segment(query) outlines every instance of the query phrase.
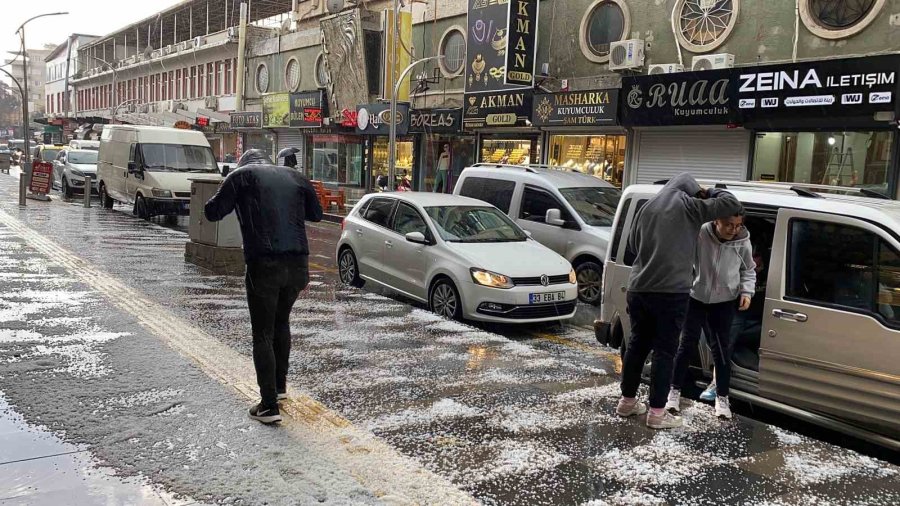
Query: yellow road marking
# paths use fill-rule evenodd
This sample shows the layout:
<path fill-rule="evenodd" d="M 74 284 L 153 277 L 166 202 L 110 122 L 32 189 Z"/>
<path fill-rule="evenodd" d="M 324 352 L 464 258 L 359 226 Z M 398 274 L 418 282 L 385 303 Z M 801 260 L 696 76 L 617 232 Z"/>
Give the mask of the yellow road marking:
<path fill-rule="evenodd" d="M 427 469 L 413 459 L 401 454 L 370 432 L 358 428 L 335 412 L 300 391 L 292 389 L 292 396 L 284 404 L 287 419 L 284 428 L 312 453 L 319 455 L 322 460 L 332 464 L 380 497 L 389 493 L 393 504 L 478 504 L 473 498 L 460 490 L 449 481 Z M 196 364 L 204 373 L 236 391 L 252 402 L 259 399 L 252 360 L 236 351 L 144 295 L 45 237 L 10 215 L 0 210 L 0 223 L 18 235 L 30 246 L 106 297 L 113 305 L 135 317 L 139 323 L 176 351 Z"/>

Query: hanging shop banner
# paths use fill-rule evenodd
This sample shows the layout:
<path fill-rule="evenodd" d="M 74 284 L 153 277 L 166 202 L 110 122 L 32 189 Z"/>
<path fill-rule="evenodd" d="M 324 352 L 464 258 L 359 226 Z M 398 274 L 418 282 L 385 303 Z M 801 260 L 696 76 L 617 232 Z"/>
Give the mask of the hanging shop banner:
<path fill-rule="evenodd" d="M 264 128 L 283 127 L 289 126 L 290 114 L 290 95 L 287 93 L 275 93 L 271 94 L 263 95 L 263 121 L 262 125 Z"/>
<path fill-rule="evenodd" d="M 535 95 L 534 100 L 532 119 L 534 126 L 541 127 L 574 126 L 583 126 L 587 127 L 613 125 L 617 124 L 618 89 L 583 91 Z"/>
<path fill-rule="evenodd" d="M 730 69 L 695 72 L 685 72 L 628 77 L 622 78 L 622 90 L 623 98 L 620 113 L 622 125 L 629 126 L 705 125 L 727 124 L 738 122 L 736 99 L 733 96 L 732 86 L 736 79 Z"/>
<path fill-rule="evenodd" d="M 410 111 L 410 118 L 409 133 L 444 134 L 460 133 L 462 121 L 462 109 L 456 108 L 454 109 L 419 109 Z"/>
<path fill-rule="evenodd" d="M 389 135 L 390 125 L 390 105 L 386 103 L 376 103 L 357 107 L 357 118 L 356 133 L 366 135 Z M 397 104 L 396 115 L 396 136 L 403 136 L 408 133 L 409 125 L 409 104 Z"/>
<path fill-rule="evenodd" d="M 886 55 L 847 59 L 823 60 L 790 64 L 747 67 L 734 69 L 737 106 L 743 122 L 762 121 L 775 118 L 871 116 L 878 112 L 895 110 L 900 70 L 900 55 Z"/>
<path fill-rule="evenodd" d="M 509 0 L 507 17 L 508 23 L 508 32 L 506 54 L 506 65 L 505 82 L 510 85 L 525 86 L 533 86 L 534 80 L 534 70 L 536 58 L 536 46 L 538 22 L 539 0 Z"/>
<path fill-rule="evenodd" d="M 468 32 L 466 40 L 467 45 L 465 69 L 465 93 L 495 91 L 516 88 L 506 83 L 506 73 L 507 35 L 509 7 L 506 2 L 495 0 L 469 0 L 468 9 Z"/>
<path fill-rule="evenodd" d="M 384 40 L 389 42 L 384 45 L 382 59 L 384 63 L 383 67 L 382 88 L 382 98 L 388 101 L 392 97 L 395 85 L 398 81 L 402 72 L 410 63 L 410 54 L 409 50 L 412 46 L 412 11 L 402 8 L 399 13 L 399 23 L 395 22 L 393 9 L 385 9 L 383 17 L 383 26 Z M 410 81 L 407 77 L 401 82 L 397 99 L 403 101 L 409 101 Z M 399 41 L 394 33 L 396 28 L 399 35 Z M 396 61 L 393 67 L 393 76 L 391 70 L 392 61 Z"/>
<path fill-rule="evenodd" d="M 323 93 L 320 89 L 315 91 L 292 93 L 290 95 L 290 118 L 289 125 L 292 127 L 321 127 L 326 114 L 324 107 Z"/>
<path fill-rule="evenodd" d="M 232 129 L 257 129 L 262 127 L 262 112 L 234 112 L 230 114 L 230 120 Z"/>
<path fill-rule="evenodd" d="M 366 39 L 362 26 L 360 8 L 347 10 L 335 15 L 324 17 L 320 22 L 323 44 L 323 59 L 329 78 L 329 91 L 330 111 L 355 110 L 358 104 L 367 103 L 370 98 L 367 72 L 365 44 Z"/>
<path fill-rule="evenodd" d="M 527 126 L 532 111 L 533 95 L 532 90 L 510 91 L 465 95 L 464 120 L 464 128 L 504 127 Z"/>

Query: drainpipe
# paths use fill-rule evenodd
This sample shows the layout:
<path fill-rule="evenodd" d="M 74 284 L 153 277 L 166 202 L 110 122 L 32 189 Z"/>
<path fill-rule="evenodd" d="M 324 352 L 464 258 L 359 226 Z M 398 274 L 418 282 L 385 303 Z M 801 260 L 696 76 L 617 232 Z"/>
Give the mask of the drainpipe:
<path fill-rule="evenodd" d="M 240 4 L 239 24 L 238 53 L 237 66 L 236 70 L 238 78 L 237 78 L 236 101 L 235 110 L 239 111 L 243 110 L 243 103 L 245 87 L 245 58 L 247 31 L 247 5 L 245 1 Z"/>

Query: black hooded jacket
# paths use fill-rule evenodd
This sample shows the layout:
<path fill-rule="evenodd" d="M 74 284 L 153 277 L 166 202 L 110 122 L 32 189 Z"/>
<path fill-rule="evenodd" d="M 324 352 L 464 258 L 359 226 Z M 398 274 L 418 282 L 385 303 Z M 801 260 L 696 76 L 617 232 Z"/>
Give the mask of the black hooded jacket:
<path fill-rule="evenodd" d="M 324 213 L 315 192 L 310 182 L 296 170 L 288 167 L 272 165 L 266 155 L 260 150 L 249 150 L 242 155 L 236 170 L 227 176 L 216 195 L 205 204 L 205 215 L 209 221 L 219 221 L 233 211 L 237 214 L 243 238 L 245 261 L 249 263 L 262 259 L 309 255 L 309 250 L 304 221 L 320 222 Z"/>
<path fill-rule="evenodd" d="M 634 292 L 677 293 L 690 293 L 694 278 L 693 269 L 699 232 L 704 223 L 733 216 L 742 211 L 743 205 L 729 192 L 714 188 L 708 188 L 706 198 L 698 198 L 701 187 L 689 173 L 682 173 L 669 181 L 659 193 L 648 201 L 635 215 L 633 228 L 628 239 L 626 257 L 633 260 L 628 289 Z"/>

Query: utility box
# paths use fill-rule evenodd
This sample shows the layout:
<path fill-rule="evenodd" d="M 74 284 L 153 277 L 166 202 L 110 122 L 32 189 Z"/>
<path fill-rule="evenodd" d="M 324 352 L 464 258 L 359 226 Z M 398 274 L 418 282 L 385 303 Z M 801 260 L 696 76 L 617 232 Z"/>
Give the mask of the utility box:
<path fill-rule="evenodd" d="M 238 221 L 235 213 L 230 214 L 220 221 L 212 222 L 206 219 L 204 212 L 205 205 L 216 193 L 223 180 L 221 177 L 192 178 L 191 192 L 189 232 L 190 240 L 186 246 L 185 257 L 187 261 L 217 273 L 238 275 L 244 273 L 244 260 L 242 248 L 242 238 Z"/>

